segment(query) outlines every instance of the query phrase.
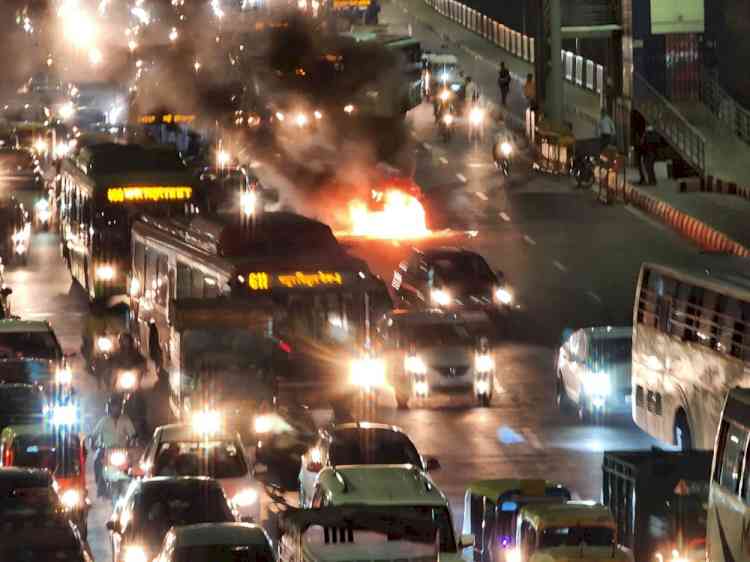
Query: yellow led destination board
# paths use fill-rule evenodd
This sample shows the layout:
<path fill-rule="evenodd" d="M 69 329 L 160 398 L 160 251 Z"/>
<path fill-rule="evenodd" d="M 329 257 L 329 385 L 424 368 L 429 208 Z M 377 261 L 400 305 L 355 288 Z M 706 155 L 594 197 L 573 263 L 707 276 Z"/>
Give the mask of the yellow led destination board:
<path fill-rule="evenodd" d="M 253 272 L 248 274 L 247 282 L 250 289 L 255 291 L 260 290 L 268 290 L 275 286 L 280 286 L 286 288 L 313 288 L 323 286 L 338 286 L 343 285 L 343 277 L 341 273 L 320 271 L 307 273 L 298 271 L 293 273 L 277 274 L 271 274 L 263 272 Z"/>
<path fill-rule="evenodd" d="M 177 124 L 186 123 L 190 123 L 195 120 L 196 116 L 191 114 L 166 114 L 159 116 L 151 114 L 140 116 L 138 120 L 139 123 L 147 125 L 156 123 L 157 121 L 162 123 L 169 124 L 173 123 Z"/>
<path fill-rule="evenodd" d="M 187 186 L 130 186 L 126 187 L 111 187 L 107 189 L 107 200 L 112 203 L 141 202 L 176 201 L 190 199 L 192 195 L 192 188 Z"/>
<path fill-rule="evenodd" d="M 334 0 L 334 8 L 337 9 L 341 8 L 360 7 L 366 7 L 370 5 L 370 0 Z"/>

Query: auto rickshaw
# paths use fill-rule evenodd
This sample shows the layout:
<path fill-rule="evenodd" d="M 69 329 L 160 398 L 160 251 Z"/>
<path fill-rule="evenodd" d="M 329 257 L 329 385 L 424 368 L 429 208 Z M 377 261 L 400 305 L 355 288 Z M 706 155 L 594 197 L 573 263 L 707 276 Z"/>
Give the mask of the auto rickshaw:
<path fill-rule="evenodd" d="M 7 426 L 0 436 L 0 466 L 7 467 L 12 466 L 19 467 L 45 469 L 51 472 L 55 479 L 58 495 L 70 519 L 77 527 L 85 541 L 87 533 L 87 516 L 91 503 L 87 494 L 85 471 L 86 451 L 81 435 L 66 428 L 44 423 Z"/>
<path fill-rule="evenodd" d="M 501 562 L 505 561 L 504 550 L 510 552 L 515 543 L 517 514 L 522 507 L 530 504 L 553 503 L 562 503 L 571 499 L 570 491 L 560 483 L 536 479 L 494 479 L 474 481 L 466 491 L 463 529 L 462 534 L 471 534 L 475 535 L 474 558 L 476 562 Z"/>

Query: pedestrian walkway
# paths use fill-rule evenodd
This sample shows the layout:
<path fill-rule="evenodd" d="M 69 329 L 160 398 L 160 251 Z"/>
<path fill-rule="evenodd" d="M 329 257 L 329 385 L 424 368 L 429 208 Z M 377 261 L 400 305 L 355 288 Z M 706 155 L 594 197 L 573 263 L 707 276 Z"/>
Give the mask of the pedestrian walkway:
<path fill-rule="evenodd" d="M 497 74 L 501 60 L 505 62 L 511 73 L 513 80 L 508 101 L 509 117 L 515 127 L 523 125 L 523 114 L 527 106 L 522 90 L 527 74 L 534 73 L 533 65 L 517 57 L 437 13 L 422 0 L 392 0 L 382 6 L 381 19 L 385 23 L 403 24 L 405 19 L 411 24 L 415 35 L 420 41 L 428 41 L 422 48 L 453 51 L 460 59 L 467 59 L 464 69 L 480 86 L 484 96 L 499 105 L 500 94 L 497 82 Z M 574 134 L 579 138 L 589 138 L 594 136 L 600 112 L 600 96 L 565 82 L 564 91 L 565 119 L 573 125 Z M 441 43 L 445 45 L 446 49 L 441 49 Z"/>

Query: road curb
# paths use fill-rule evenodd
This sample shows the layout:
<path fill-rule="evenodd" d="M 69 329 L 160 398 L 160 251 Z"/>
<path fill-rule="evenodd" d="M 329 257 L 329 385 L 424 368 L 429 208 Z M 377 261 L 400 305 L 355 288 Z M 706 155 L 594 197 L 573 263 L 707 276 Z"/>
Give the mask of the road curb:
<path fill-rule="evenodd" d="M 664 201 L 628 183 L 625 187 L 625 193 L 626 201 L 652 216 L 657 218 L 687 238 L 695 242 L 707 251 L 733 254 L 742 257 L 750 257 L 750 249 L 702 221 L 677 209 Z"/>

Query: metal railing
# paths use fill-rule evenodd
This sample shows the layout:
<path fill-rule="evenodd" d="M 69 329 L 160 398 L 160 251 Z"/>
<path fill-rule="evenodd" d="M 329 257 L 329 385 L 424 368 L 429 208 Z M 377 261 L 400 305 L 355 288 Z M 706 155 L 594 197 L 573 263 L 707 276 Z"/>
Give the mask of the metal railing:
<path fill-rule="evenodd" d="M 702 174 L 706 172 L 707 161 L 705 136 L 687 121 L 678 109 L 674 106 L 648 83 L 639 73 L 633 73 L 634 96 L 633 101 L 634 106 L 655 129 L 679 152 L 682 157 Z"/>
<path fill-rule="evenodd" d="M 507 51 L 517 57 L 532 64 L 534 63 L 535 38 L 513 30 L 506 26 L 468 6 L 456 0 L 424 0 L 426 4 L 442 15 L 454 22 L 479 35 L 495 45 Z M 576 55 L 569 51 L 562 50 L 561 54 L 563 66 L 563 74 L 566 81 L 583 89 L 602 94 L 605 82 L 605 68 L 591 60 Z"/>
<path fill-rule="evenodd" d="M 715 116 L 735 134 L 750 145 L 750 112 L 735 101 L 720 85 L 715 77 L 704 68 L 701 75 L 701 101 Z"/>

